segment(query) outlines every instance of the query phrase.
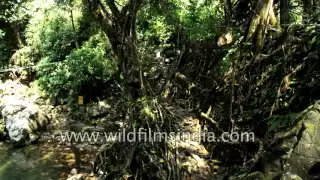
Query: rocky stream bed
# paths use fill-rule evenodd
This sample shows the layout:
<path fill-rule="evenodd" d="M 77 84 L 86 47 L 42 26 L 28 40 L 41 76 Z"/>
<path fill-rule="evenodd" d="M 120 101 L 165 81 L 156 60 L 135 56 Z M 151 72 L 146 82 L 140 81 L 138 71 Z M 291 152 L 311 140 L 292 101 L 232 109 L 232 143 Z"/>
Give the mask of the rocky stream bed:
<path fill-rule="evenodd" d="M 1 112 L 0 133 L 0 180 L 34 180 L 43 179 L 47 180 L 64 179 L 73 180 L 88 179 L 98 179 L 92 173 L 94 161 L 98 152 L 106 154 L 102 158 L 116 157 L 120 160 L 128 159 L 124 146 L 115 145 L 107 149 L 102 142 L 82 142 L 78 143 L 62 141 L 61 132 L 74 132 L 113 131 L 123 127 L 123 122 L 115 120 L 116 113 L 108 110 L 110 108 L 106 102 L 102 101 L 95 104 L 88 105 L 79 108 L 79 119 L 74 119 L 69 115 L 70 110 L 68 106 L 53 106 L 48 102 L 40 97 L 33 89 L 14 81 L 8 80 L 0 85 L 0 108 Z M 255 155 L 241 166 L 237 166 L 238 170 L 232 172 L 230 167 L 223 167 L 216 163 L 224 158 L 213 154 L 214 149 L 206 147 L 195 142 L 175 142 L 171 148 L 178 154 L 176 158 L 181 162 L 181 177 L 192 179 L 245 179 L 262 180 L 266 179 L 297 180 L 313 180 L 320 179 L 320 101 L 317 101 L 307 109 L 295 115 L 293 120 L 290 120 L 290 127 L 269 135 L 269 140 L 259 141 L 255 143 L 260 146 Z M 168 179 L 165 170 L 160 168 L 170 160 L 158 158 L 153 152 L 146 154 L 140 154 L 152 159 L 150 166 L 159 168 L 150 169 L 146 166 L 145 170 L 149 178 L 158 179 Z M 199 124 L 199 119 L 190 117 L 186 113 L 184 120 L 175 122 L 184 128 L 189 127 L 189 132 L 193 131 L 191 127 L 201 128 Z M 102 162 L 99 168 L 120 174 L 130 167 L 116 163 L 108 165 Z M 99 122 L 99 126 L 85 123 L 88 118 L 94 118 Z M 226 153 L 228 157 L 232 153 L 242 153 L 231 151 Z M 108 121 L 99 121 L 100 118 L 109 119 Z M 210 159 L 208 155 L 217 159 L 217 161 Z"/>
<path fill-rule="evenodd" d="M 47 101 L 41 98 L 37 93 L 27 86 L 15 81 L 9 80 L 0 84 L 0 108 L 1 112 L 0 125 L 0 137 L 2 141 L 0 143 L 0 180 L 37 180 L 44 179 L 48 180 L 65 179 L 75 180 L 86 179 L 96 179 L 91 175 L 93 159 L 101 144 L 91 144 L 88 142 L 72 143 L 65 140 L 60 136 L 70 131 L 70 127 L 75 131 L 87 130 L 96 128 L 96 127 L 77 122 L 69 117 L 67 106 L 58 106 L 54 107 Z"/>

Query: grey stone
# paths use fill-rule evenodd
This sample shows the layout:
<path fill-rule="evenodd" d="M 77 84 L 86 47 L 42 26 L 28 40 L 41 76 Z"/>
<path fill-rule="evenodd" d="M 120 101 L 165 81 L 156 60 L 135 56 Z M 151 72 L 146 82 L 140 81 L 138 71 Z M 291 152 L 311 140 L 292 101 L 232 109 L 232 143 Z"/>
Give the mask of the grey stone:
<path fill-rule="evenodd" d="M 302 178 L 296 175 L 289 173 L 287 173 L 283 175 L 280 179 L 281 180 L 302 180 Z"/>
<path fill-rule="evenodd" d="M 18 146 L 22 146 L 26 145 L 30 143 L 36 143 L 39 138 L 38 132 L 44 130 L 46 126 L 49 122 L 48 118 L 41 112 L 37 105 L 22 101 L 18 100 L 8 104 L 2 109 L 1 113 L 4 119 L 5 127 L 8 132 L 10 139 L 14 144 Z"/>
<path fill-rule="evenodd" d="M 84 180 L 84 175 L 82 174 L 78 174 L 74 175 L 71 177 L 66 180 Z"/>
<path fill-rule="evenodd" d="M 308 172 L 314 165 L 320 162 L 320 101 L 317 101 L 316 103 L 305 110 L 298 115 L 293 124 L 289 129 L 278 133 L 274 136 L 274 140 L 266 152 L 261 156 L 261 160 L 263 164 L 264 169 L 263 170 L 264 174 L 270 179 L 277 177 L 283 173 L 283 169 L 286 174 L 282 176 L 282 180 L 291 179 L 310 179 Z"/>
<path fill-rule="evenodd" d="M 75 175 L 78 174 L 78 170 L 75 168 L 73 168 L 70 172 L 71 175 Z"/>

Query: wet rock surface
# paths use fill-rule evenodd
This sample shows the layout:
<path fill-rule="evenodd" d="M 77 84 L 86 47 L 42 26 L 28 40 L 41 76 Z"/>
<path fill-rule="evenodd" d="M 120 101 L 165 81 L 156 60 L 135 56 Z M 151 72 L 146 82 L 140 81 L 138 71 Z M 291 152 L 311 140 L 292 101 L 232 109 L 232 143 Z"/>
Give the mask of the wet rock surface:
<path fill-rule="evenodd" d="M 17 82 L 10 80 L 0 85 L 0 90 L 2 93 L 0 99 L 0 107 L 3 127 L 6 129 L 1 131 L 3 132 L 6 131 L 10 139 L 14 145 L 18 146 L 22 146 L 37 142 L 40 137 L 41 132 L 46 129 L 46 127 L 50 122 L 49 118 L 45 114 L 39 107 L 35 102 L 38 97 L 34 94 L 28 92 L 28 87 Z"/>
<path fill-rule="evenodd" d="M 260 158 L 256 166 L 266 177 L 266 179 L 319 179 L 320 175 L 320 165 L 319 167 L 320 159 L 320 101 L 317 102 L 298 115 L 289 129 L 280 132 L 276 134 L 272 143 L 267 148 L 264 154 Z"/>
<path fill-rule="evenodd" d="M 3 156 L 0 156 L 0 179 L 21 179 L 22 176 L 25 180 L 33 179 L 95 179 L 95 176 L 89 176 L 92 170 L 92 163 L 101 144 L 89 141 L 71 143 L 63 137 L 67 132 L 91 132 L 99 130 L 104 131 L 103 127 L 89 125 L 72 119 L 69 114 L 70 108 L 65 105 L 53 106 L 43 98 L 33 88 L 23 85 L 17 81 L 8 80 L 0 84 L 0 141 L 0 152 Z"/>
<path fill-rule="evenodd" d="M 15 145 L 20 146 L 26 145 L 30 143 L 34 143 L 38 138 L 39 140 L 40 132 L 44 130 L 49 123 L 49 119 L 42 113 L 36 105 L 32 104 L 25 106 L 20 105 L 22 104 L 16 105 L 8 105 L 8 103 L 2 111 L 2 115 L 4 118 L 5 127 L 8 132 L 10 139 Z"/>

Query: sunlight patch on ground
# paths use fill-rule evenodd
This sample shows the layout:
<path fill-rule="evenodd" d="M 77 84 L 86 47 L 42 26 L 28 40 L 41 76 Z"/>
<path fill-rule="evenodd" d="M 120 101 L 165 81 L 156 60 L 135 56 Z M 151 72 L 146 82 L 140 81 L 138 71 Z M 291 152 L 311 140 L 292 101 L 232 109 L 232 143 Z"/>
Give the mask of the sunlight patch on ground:
<path fill-rule="evenodd" d="M 52 157 L 53 156 L 54 152 L 49 152 L 47 153 L 39 159 L 39 161 L 48 160 L 50 160 Z"/>

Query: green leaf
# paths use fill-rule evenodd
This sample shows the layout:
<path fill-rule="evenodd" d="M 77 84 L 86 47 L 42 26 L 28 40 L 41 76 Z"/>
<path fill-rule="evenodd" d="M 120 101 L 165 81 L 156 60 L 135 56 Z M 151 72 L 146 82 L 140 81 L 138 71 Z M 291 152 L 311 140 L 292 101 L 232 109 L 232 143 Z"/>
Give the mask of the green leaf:
<path fill-rule="evenodd" d="M 282 120 L 284 121 L 281 121 L 280 126 L 282 127 L 286 127 L 288 124 L 290 120 L 289 117 Z"/>
<path fill-rule="evenodd" d="M 280 123 L 281 123 L 281 119 L 278 119 L 274 121 L 271 125 L 268 131 L 270 132 L 271 131 L 277 128 Z"/>

